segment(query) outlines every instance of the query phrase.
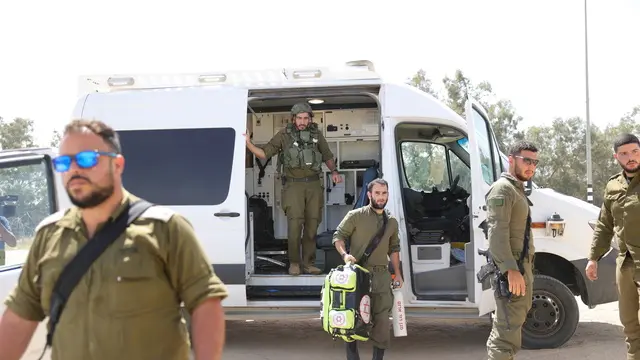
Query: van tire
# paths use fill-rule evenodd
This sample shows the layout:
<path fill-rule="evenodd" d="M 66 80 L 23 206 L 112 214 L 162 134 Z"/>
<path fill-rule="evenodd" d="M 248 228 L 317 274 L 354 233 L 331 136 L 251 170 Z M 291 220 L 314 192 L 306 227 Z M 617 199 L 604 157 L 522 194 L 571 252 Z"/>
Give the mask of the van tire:
<path fill-rule="evenodd" d="M 577 328 L 580 314 L 576 298 L 570 289 L 560 281 L 552 277 L 544 275 L 535 275 L 534 278 L 532 307 L 522 328 L 522 349 L 543 349 L 556 348 L 565 344 L 574 334 Z M 557 325 L 551 325 L 556 321 Z"/>

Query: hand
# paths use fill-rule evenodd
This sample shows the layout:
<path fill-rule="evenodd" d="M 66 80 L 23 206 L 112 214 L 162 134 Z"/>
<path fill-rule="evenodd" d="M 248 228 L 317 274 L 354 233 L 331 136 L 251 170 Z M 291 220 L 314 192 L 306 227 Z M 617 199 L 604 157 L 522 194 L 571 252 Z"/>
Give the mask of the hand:
<path fill-rule="evenodd" d="M 509 287 L 509 291 L 513 294 L 517 296 L 521 296 L 525 295 L 525 291 L 526 287 L 524 278 L 520 272 L 516 270 L 508 270 L 507 274 L 508 278 Z"/>
<path fill-rule="evenodd" d="M 402 288 L 403 284 L 404 284 L 403 279 L 401 275 L 394 275 L 393 278 L 393 288 L 396 289 Z"/>
<path fill-rule="evenodd" d="M 243 135 L 245 138 L 247 144 L 250 144 L 251 142 L 251 137 L 248 132 L 247 130 Z"/>
<path fill-rule="evenodd" d="M 345 260 L 345 264 L 347 263 L 356 264 L 357 262 L 357 260 L 350 254 L 346 254 L 343 257 L 344 262 Z"/>
<path fill-rule="evenodd" d="M 585 270 L 587 278 L 592 281 L 594 281 L 598 279 L 597 274 L 597 261 L 591 260 L 589 260 Z"/>
<path fill-rule="evenodd" d="M 342 177 L 335 171 L 333 171 L 332 174 L 332 180 L 334 184 L 336 184 L 342 182 Z"/>

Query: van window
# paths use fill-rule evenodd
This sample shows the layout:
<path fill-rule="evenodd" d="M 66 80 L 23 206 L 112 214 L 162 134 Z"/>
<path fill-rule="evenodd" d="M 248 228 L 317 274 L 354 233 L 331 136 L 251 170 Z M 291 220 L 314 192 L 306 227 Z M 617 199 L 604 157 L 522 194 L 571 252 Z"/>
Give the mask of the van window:
<path fill-rule="evenodd" d="M 504 168 L 503 167 L 503 163 L 501 158 L 500 149 L 498 148 L 498 144 L 494 133 L 492 133 L 492 138 L 491 136 L 492 143 L 493 159 L 495 168 L 496 180 L 499 175 L 506 169 Z"/>
<path fill-rule="evenodd" d="M 126 163 L 123 178 L 123 186 L 131 193 L 154 203 L 162 205 L 218 205 L 226 200 L 229 191 L 235 147 L 236 133 L 232 127 L 213 128 L 119 131 L 119 134 Z"/>
<path fill-rule="evenodd" d="M 424 142 L 401 142 L 401 151 L 405 177 L 410 188 L 417 191 L 432 192 L 434 187 L 439 191 L 444 191 L 450 187 L 450 180 L 445 148 L 443 145 Z"/>
<path fill-rule="evenodd" d="M 4 241 L 0 241 L 0 268 L 4 266 L 19 265 L 24 263 L 34 238 L 37 225 L 46 217 L 55 212 L 55 202 L 53 192 L 53 183 L 50 176 L 50 166 L 48 157 L 40 157 L 28 160 L 19 160 L 0 163 L 0 218 L 0 226 L 4 226 L 0 234 Z M 8 241 L 14 242 L 8 239 L 4 239 L 4 236 L 15 238 L 16 243 L 14 247 Z"/>
<path fill-rule="evenodd" d="M 478 111 L 474 107 L 472 115 L 472 118 L 474 122 L 474 126 L 480 152 L 481 165 L 483 178 L 487 184 L 491 184 L 496 180 L 496 176 L 492 159 L 492 144 L 489 139 L 488 124 Z"/>
<path fill-rule="evenodd" d="M 455 153 L 448 149 L 450 164 L 451 162 L 451 175 L 453 180 L 458 176 L 460 176 L 457 186 L 462 187 L 467 193 L 471 193 L 471 173 L 470 169 Z"/>

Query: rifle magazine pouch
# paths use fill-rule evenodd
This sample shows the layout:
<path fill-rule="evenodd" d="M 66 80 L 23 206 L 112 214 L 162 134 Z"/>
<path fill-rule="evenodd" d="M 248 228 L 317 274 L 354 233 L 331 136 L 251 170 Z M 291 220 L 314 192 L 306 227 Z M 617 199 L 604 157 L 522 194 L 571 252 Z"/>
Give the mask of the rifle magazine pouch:
<path fill-rule="evenodd" d="M 323 329 L 335 339 L 340 338 L 346 342 L 351 342 L 356 340 L 365 341 L 369 339 L 372 327 L 371 304 L 371 275 L 369 271 L 359 265 L 341 265 L 331 270 L 325 278 L 322 290 L 321 303 L 321 318 Z"/>

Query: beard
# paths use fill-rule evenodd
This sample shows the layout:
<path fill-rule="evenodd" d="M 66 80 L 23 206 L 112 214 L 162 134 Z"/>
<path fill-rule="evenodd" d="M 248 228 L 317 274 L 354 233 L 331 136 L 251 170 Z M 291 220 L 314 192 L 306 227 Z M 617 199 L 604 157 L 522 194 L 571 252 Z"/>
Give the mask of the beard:
<path fill-rule="evenodd" d="M 387 203 L 387 201 L 383 202 L 385 203 L 380 204 L 374 199 L 370 199 L 370 204 L 372 208 L 377 209 L 384 209 Z"/>
<path fill-rule="evenodd" d="M 635 174 L 639 172 L 640 171 L 640 167 L 637 162 L 626 162 L 628 163 L 624 165 L 618 161 L 620 165 L 624 171 L 630 174 Z"/>
<path fill-rule="evenodd" d="M 517 165 L 515 165 L 515 177 L 519 180 L 523 182 L 527 182 L 528 181 L 532 178 L 533 174 L 531 176 L 527 176 L 521 168 Z"/>
<path fill-rule="evenodd" d="M 91 183 L 90 184 L 94 186 L 92 190 L 89 194 L 82 198 L 75 197 L 67 188 L 67 193 L 72 204 L 82 209 L 88 209 L 97 207 L 103 203 L 113 195 L 114 191 L 114 184 L 112 180 L 108 185 L 102 187 L 96 186 Z M 88 179 L 82 178 L 86 181 L 90 181 Z"/>

